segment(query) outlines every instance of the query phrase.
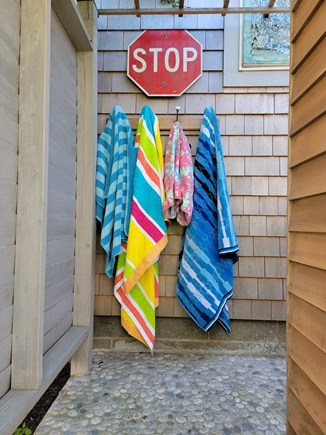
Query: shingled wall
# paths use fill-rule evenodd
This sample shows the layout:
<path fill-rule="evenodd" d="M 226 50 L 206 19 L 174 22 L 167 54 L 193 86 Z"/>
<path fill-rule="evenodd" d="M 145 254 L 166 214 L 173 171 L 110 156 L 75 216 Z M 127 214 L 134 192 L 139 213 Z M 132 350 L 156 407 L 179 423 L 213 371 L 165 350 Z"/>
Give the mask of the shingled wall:
<path fill-rule="evenodd" d="M 235 277 L 234 297 L 228 302 L 232 319 L 269 320 L 285 320 L 285 303 L 287 199 L 287 166 L 288 88 L 223 88 L 223 37 L 224 17 L 211 15 L 183 16 L 135 16 L 101 16 L 99 20 L 98 99 L 98 134 L 103 130 L 108 115 L 115 104 L 119 104 L 132 120 L 137 118 L 143 105 L 149 104 L 165 128 L 161 129 L 163 143 L 166 144 L 169 129 L 174 119 L 176 106 L 180 106 L 180 118 L 195 155 L 200 122 L 205 106 L 209 104 L 214 106 L 219 119 L 233 215 L 240 246 L 240 258 L 234 269 Z M 203 49 L 203 76 L 180 98 L 148 98 L 126 76 L 128 46 L 144 29 L 186 29 L 201 42 Z M 174 222 L 169 228 L 169 242 L 160 259 L 160 305 L 157 311 L 157 317 L 188 317 L 176 300 L 177 261 L 183 228 Z M 95 315 L 116 316 L 120 315 L 120 306 L 113 295 L 112 282 L 104 275 L 104 253 L 98 241 L 96 264 L 96 282 Z M 134 7 L 134 1 L 116 1 L 102 0 L 101 7 L 106 8 L 118 7 L 123 8 Z M 142 7 L 152 7 L 154 2 L 142 0 Z M 214 5 L 206 0 L 201 7 Z M 157 0 L 156 7 L 165 7 Z"/>

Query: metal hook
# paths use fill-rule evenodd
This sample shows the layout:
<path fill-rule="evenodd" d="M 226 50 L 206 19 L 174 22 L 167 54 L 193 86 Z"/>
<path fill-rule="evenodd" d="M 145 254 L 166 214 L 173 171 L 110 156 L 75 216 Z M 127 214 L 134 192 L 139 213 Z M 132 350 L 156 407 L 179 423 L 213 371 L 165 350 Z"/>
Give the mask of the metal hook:
<path fill-rule="evenodd" d="M 178 121 L 179 112 L 180 108 L 180 106 L 176 106 L 176 115 L 177 113 L 176 117 L 176 121 Z"/>

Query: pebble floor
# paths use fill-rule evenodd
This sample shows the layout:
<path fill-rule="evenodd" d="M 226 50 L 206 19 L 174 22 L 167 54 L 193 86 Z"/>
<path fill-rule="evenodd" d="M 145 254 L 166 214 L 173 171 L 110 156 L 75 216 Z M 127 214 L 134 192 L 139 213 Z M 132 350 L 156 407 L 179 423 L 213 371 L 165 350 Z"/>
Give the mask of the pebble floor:
<path fill-rule="evenodd" d="M 169 435 L 182 434 L 220 434 L 224 435 L 241 434 L 251 435 L 256 434 L 285 434 L 285 384 L 286 370 L 284 358 L 202 355 L 157 354 L 152 357 L 147 353 L 113 353 L 98 350 L 94 354 L 92 371 L 89 376 L 70 378 L 34 434 L 67 434 L 91 435 L 110 434 L 164 434 Z"/>

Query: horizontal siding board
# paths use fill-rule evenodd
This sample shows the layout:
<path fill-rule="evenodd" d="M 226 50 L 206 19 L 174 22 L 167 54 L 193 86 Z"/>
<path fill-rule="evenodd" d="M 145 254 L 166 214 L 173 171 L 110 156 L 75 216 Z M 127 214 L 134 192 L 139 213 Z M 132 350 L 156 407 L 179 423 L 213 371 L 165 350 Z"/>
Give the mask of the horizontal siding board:
<path fill-rule="evenodd" d="M 5 308 L 0 311 L 0 340 L 2 340 L 12 334 L 12 324 L 13 308 L 14 307 L 10 306 Z"/>
<path fill-rule="evenodd" d="M 302 32 L 299 37 L 293 45 L 292 52 L 291 72 L 294 73 L 298 68 L 304 61 L 317 44 L 322 40 L 326 33 L 325 27 L 326 5 L 324 1 L 318 10 L 318 14 L 314 15 Z"/>
<path fill-rule="evenodd" d="M 289 249 L 288 256 L 289 260 L 302 264 L 326 270 L 326 234 L 304 233 L 289 233 Z"/>
<path fill-rule="evenodd" d="M 13 38 L 9 38 L 8 35 L 3 34 L 3 30 L 1 27 L 0 38 L 0 62 L 1 60 L 0 69 L 1 76 L 0 80 L 2 80 L 7 76 L 11 82 L 18 81 L 19 77 L 19 70 L 14 70 L 15 66 L 17 67 L 19 64 L 19 47 L 20 39 L 14 33 L 14 28 L 12 31 Z M 10 77 L 9 71 L 13 71 L 13 75 Z M 16 46 L 18 42 L 18 47 Z"/>
<path fill-rule="evenodd" d="M 0 373 L 0 398 L 4 396 L 6 392 L 10 389 L 10 385 L 11 369 L 11 365 L 10 365 Z"/>
<path fill-rule="evenodd" d="M 45 311 L 57 304 L 58 302 L 67 297 L 73 293 L 73 277 L 69 277 L 68 279 L 55 284 L 52 286 L 45 289 Z"/>
<path fill-rule="evenodd" d="M 307 24 L 311 19 L 317 8 L 322 4 L 323 0 L 310 0 L 309 2 L 305 1 L 301 2 L 294 15 L 291 24 L 291 41 L 294 42 Z"/>
<path fill-rule="evenodd" d="M 305 374 L 290 358 L 288 366 L 288 387 L 300 402 L 322 432 L 322 433 L 326 433 L 326 416 L 325 412 L 326 406 L 326 397 L 320 390 Z"/>
<path fill-rule="evenodd" d="M 6 40 L 7 44 L 14 48 L 18 56 L 19 52 L 20 42 L 19 34 L 20 26 L 20 0 L 10 0 L 10 8 L 6 7 L 8 2 L 5 0 L 1 0 L 0 4 L 2 12 L 0 15 L 0 25 L 1 33 L 2 37 Z"/>
<path fill-rule="evenodd" d="M 0 311 L 5 308 L 6 308 L 12 305 L 13 301 L 14 279 L 14 278 L 13 274 L 3 278 L 0 278 Z"/>
<path fill-rule="evenodd" d="M 55 95 L 51 100 L 51 121 L 53 129 L 59 129 L 63 127 L 68 128 L 76 123 L 76 100 L 75 95 L 71 95 L 64 90 L 60 85 L 60 82 L 58 81 L 54 89 Z M 71 140 L 70 136 L 66 140 Z"/>
<path fill-rule="evenodd" d="M 76 63 L 77 65 L 76 57 L 76 53 L 69 52 L 65 57 L 57 48 L 59 47 L 53 44 L 54 49 L 52 49 L 51 54 L 51 65 L 53 69 L 50 74 L 53 74 L 53 71 L 58 71 L 59 75 L 66 78 L 67 84 L 71 84 L 73 87 L 73 82 L 76 82 Z"/>
<path fill-rule="evenodd" d="M 287 421 L 287 427 L 286 434 L 289 435 L 297 435 L 297 434 L 293 428 L 289 421 Z"/>
<path fill-rule="evenodd" d="M 307 59 L 298 70 L 295 75 L 295 79 L 291 91 L 291 97 L 290 100 L 292 105 L 309 90 L 314 85 L 325 76 L 326 72 L 326 37 L 321 42 L 315 49 L 313 53 Z"/>
<path fill-rule="evenodd" d="M 290 135 L 292 135 L 304 128 L 307 125 L 311 124 L 315 120 L 323 116 L 326 112 L 326 74 L 322 79 L 299 100 L 292 108 L 292 120 L 290 132 Z"/>
<path fill-rule="evenodd" d="M 326 275 L 326 271 L 321 269 L 317 269 L 309 266 L 303 265 L 289 261 L 288 280 L 288 291 L 326 312 L 326 294 L 325 289 Z"/>
<path fill-rule="evenodd" d="M 0 183 L 2 184 L 3 181 L 16 185 L 17 181 L 17 144 L 13 144 L 2 140 L 0 148 Z M 0 203 L 2 200 L 0 196 Z"/>
<path fill-rule="evenodd" d="M 288 406 L 287 413 L 288 419 L 296 434 L 315 435 L 323 435 L 323 433 L 312 418 L 293 393 L 289 390 L 288 399 Z"/>
<path fill-rule="evenodd" d="M 74 201 L 76 189 L 76 162 L 72 160 L 64 159 L 58 162 L 53 157 L 49 164 L 49 192 L 55 192 L 59 194 L 65 194 L 70 196 Z"/>
<path fill-rule="evenodd" d="M 0 245 L 0 259 L 1 257 L 0 266 L 0 279 L 1 279 L 13 276 L 14 272 L 14 263 L 15 251 L 15 247 L 13 246 L 1 247 Z"/>
<path fill-rule="evenodd" d="M 15 214 L 16 212 L 17 187 L 16 183 L 2 182 L 1 180 L 0 185 L 0 214 L 1 216 L 6 213 Z"/>
<path fill-rule="evenodd" d="M 0 74 L 2 78 L 8 80 L 8 83 L 14 87 L 17 91 L 18 86 L 19 76 L 19 65 L 17 56 L 13 52 L 6 42 L 7 41 L 0 40 Z"/>
<path fill-rule="evenodd" d="M 43 352 L 46 353 L 64 334 L 68 331 L 72 324 L 72 312 L 71 312 L 59 323 L 44 336 L 43 341 Z"/>
<path fill-rule="evenodd" d="M 76 53 L 71 52 L 64 56 L 62 52 L 62 45 L 59 47 L 53 46 L 51 57 L 51 79 L 53 78 L 54 82 L 58 82 L 63 81 L 62 85 L 68 92 L 70 94 L 75 91 L 76 85 L 76 72 L 77 60 Z"/>
<path fill-rule="evenodd" d="M 73 259 L 62 261 L 57 262 L 59 263 L 49 264 L 46 267 L 46 288 L 50 287 L 59 282 L 67 279 L 73 276 L 74 270 L 74 263 Z"/>
<path fill-rule="evenodd" d="M 325 152 L 325 143 L 324 139 L 326 136 L 326 115 L 325 115 L 308 126 L 297 134 L 291 138 L 291 150 L 289 163 L 289 167 L 292 168 L 300 163 L 311 159 Z M 309 143 L 309 146 L 306 144 Z"/>
<path fill-rule="evenodd" d="M 0 341 L 0 350 L 1 348 L 0 357 L 0 372 L 1 372 L 9 366 L 11 361 L 11 356 L 12 340 L 12 336 L 11 334 L 7 336 L 7 337 Z"/>
<path fill-rule="evenodd" d="M 322 392 L 324 394 L 326 394 L 326 354 L 306 338 L 289 323 L 288 332 L 287 348 L 289 357 L 293 360 L 310 379 Z"/>
<path fill-rule="evenodd" d="M 64 74 L 60 75 L 58 71 L 57 71 L 53 67 L 51 77 L 51 87 L 52 97 L 51 95 L 52 100 L 57 104 L 61 103 L 63 107 L 67 104 L 71 105 L 72 103 L 76 103 L 77 88 L 76 87 L 76 74 L 73 76 L 64 75 Z"/>
<path fill-rule="evenodd" d="M 45 311 L 44 322 L 44 335 L 46 334 L 63 320 L 68 314 L 72 312 L 72 293 L 47 310 Z"/>
<path fill-rule="evenodd" d="M 298 297 L 290 293 L 288 297 L 287 303 L 291 306 L 291 310 L 289 310 L 287 319 L 290 324 L 294 327 L 309 340 L 325 353 L 326 353 L 326 337 L 325 333 L 326 329 L 326 312 L 310 304 Z"/>
<path fill-rule="evenodd" d="M 51 68 L 52 66 L 51 75 L 51 79 L 53 79 L 55 83 L 62 82 L 61 85 L 64 89 L 68 91 L 68 93 L 72 93 L 74 88 L 76 88 L 76 69 L 75 71 L 76 65 L 76 58 L 63 59 L 61 58 L 58 59 L 54 54 L 51 58 Z M 66 63 L 71 61 L 71 66 L 68 67 Z"/>
<path fill-rule="evenodd" d="M 18 141 L 18 114 L 17 112 L 17 116 L 10 116 L 7 112 L 4 114 L 0 113 L 0 140 L 3 140 L 11 144 L 16 145 L 17 145 Z"/>
<path fill-rule="evenodd" d="M 47 265 L 57 263 L 61 261 L 72 260 L 74 257 L 75 239 L 73 238 L 71 239 L 63 239 L 48 241 L 47 246 Z"/>
<path fill-rule="evenodd" d="M 18 124 L 18 102 L 19 98 L 18 93 L 18 73 L 16 78 L 12 71 L 13 77 L 8 73 L 7 75 L 3 74 L 0 79 L 0 87 L 1 91 L 0 100 L 1 105 L 0 108 L 0 114 L 4 116 L 17 122 Z M 1 73 L 2 65 L 0 68 L 0 75 Z M 18 69 L 17 64 L 15 69 Z"/>
<path fill-rule="evenodd" d="M 52 216 L 56 216 L 56 218 L 66 218 L 64 219 L 70 218 L 75 215 L 75 211 L 76 207 L 75 199 L 68 195 L 64 194 L 60 194 L 56 192 L 49 192 L 48 201 L 48 214 Z"/>
<path fill-rule="evenodd" d="M 69 128 L 61 129 L 54 129 L 49 132 L 49 137 L 50 143 L 56 142 L 56 148 L 63 158 L 76 159 L 76 135 L 74 126 L 69 126 Z M 71 139 L 67 140 L 67 137 Z"/>
<path fill-rule="evenodd" d="M 302 232 L 322 232 L 326 233 L 326 192 L 325 194 L 294 200 L 291 203 L 289 222 L 289 231 Z"/>
<path fill-rule="evenodd" d="M 67 119 L 64 125 L 59 123 L 55 128 L 50 130 L 49 135 L 50 141 L 53 145 L 49 152 L 49 156 L 51 159 L 51 167 L 59 167 L 66 166 L 69 172 L 66 175 L 66 177 L 71 178 L 75 178 L 76 152 L 76 135 L 74 125 L 71 121 L 69 124 Z M 57 110 L 62 111 L 62 108 Z"/>
<path fill-rule="evenodd" d="M 76 53 L 67 46 L 64 39 L 57 40 L 56 35 L 52 33 L 51 65 L 56 69 L 63 73 L 67 77 L 76 77 L 76 68 L 77 60 Z M 62 33 L 61 37 L 64 35 Z"/>
<path fill-rule="evenodd" d="M 70 143 L 74 144 L 76 141 L 76 133 L 72 134 L 72 130 L 76 123 L 76 110 L 75 101 L 71 102 L 69 106 L 65 106 L 60 102 L 55 101 L 55 99 L 51 99 L 51 112 L 50 129 L 51 138 L 54 137 L 56 140 L 56 133 L 60 131 L 60 130 L 64 130 L 65 134 L 67 135 L 64 142 L 69 145 Z M 50 153 L 56 148 L 56 144 L 57 140 L 53 142 L 51 141 L 52 148 L 50 148 Z"/>
<path fill-rule="evenodd" d="M 47 239 L 50 240 L 68 238 L 74 237 L 75 233 L 75 220 L 74 216 L 71 218 L 62 218 L 61 216 L 59 219 L 57 214 L 52 214 L 54 215 L 49 216 L 47 230 Z M 1 232 L 1 227 L 0 230 Z"/>
<path fill-rule="evenodd" d="M 295 12 L 302 2 L 302 0 L 292 0 L 291 3 L 291 12 Z"/>
<path fill-rule="evenodd" d="M 326 153 L 318 157 L 308 161 L 296 167 L 291 170 L 291 179 L 289 197 L 291 200 L 315 195 L 322 194 L 326 191 Z"/>
<path fill-rule="evenodd" d="M 16 214 L 14 214 L 6 213 L 5 215 L 1 216 L 0 225 L 0 235 L 1 245 L 4 246 L 13 246 L 15 245 L 16 233 Z"/>

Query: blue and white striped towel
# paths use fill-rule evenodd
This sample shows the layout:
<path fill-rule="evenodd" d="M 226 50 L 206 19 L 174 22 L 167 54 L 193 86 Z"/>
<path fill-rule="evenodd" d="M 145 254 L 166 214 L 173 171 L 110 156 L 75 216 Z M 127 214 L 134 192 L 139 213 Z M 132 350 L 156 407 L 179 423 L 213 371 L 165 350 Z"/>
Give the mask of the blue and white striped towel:
<path fill-rule="evenodd" d="M 105 273 L 111 278 L 114 274 L 115 263 L 117 256 L 122 252 L 122 243 L 127 241 L 130 218 L 132 195 L 132 188 L 137 155 L 137 150 L 134 145 L 134 139 L 131 127 L 128 118 L 120 106 L 114 106 L 104 129 L 98 140 L 97 153 L 96 188 L 96 218 L 101 224 L 101 244 L 106 253 L 106 266 Z"/>
<path fill-rule="evenodd" d="M 230 330 L 230 324 L 228 308 L 226 302 L 233 294 L 233 264 L 237 259 L 238 244 L 234 228 L 228 193 L 218 121 L 214 109 L 210 106 L 206 106 L 200 132 L 195 162 L 194 175 L 195 180 L 193 217 L 186 231 L 183 242 L 183 251 L 180 258 L 177 288 L 177 296 L 180 303 L 194 321 L 206 332 L 217 320 L 228 334 Z"/>

